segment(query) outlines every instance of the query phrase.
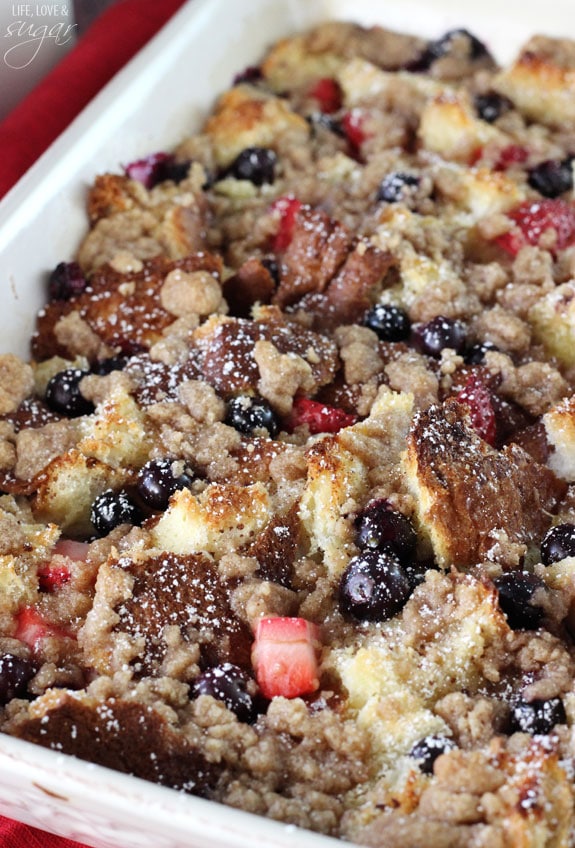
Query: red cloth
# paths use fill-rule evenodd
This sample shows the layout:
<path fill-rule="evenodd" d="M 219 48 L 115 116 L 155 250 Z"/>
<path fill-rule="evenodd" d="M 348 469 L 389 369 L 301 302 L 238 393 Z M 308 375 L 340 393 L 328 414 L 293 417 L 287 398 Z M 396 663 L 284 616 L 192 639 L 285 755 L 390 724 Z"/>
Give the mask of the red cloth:
<path fill-rule="evenodd" d="M 4 195 L 95 95 L 183 4 L 186 0 L 119 0 L 101 15 L 73 48 L 44 79 L 0 124 L 0 198 Z"/>
<path fill-rule="evenodd" d="M 0 197 L 6 193 L 81 110 L 114 75 L 156 32 L 186 0 L 117 0 L 87 31 L 77 44 L 50 73 L 0 124 Z M 0 848 L 82 848 L 79 843 L 57 837 L 0 816 Z"/>

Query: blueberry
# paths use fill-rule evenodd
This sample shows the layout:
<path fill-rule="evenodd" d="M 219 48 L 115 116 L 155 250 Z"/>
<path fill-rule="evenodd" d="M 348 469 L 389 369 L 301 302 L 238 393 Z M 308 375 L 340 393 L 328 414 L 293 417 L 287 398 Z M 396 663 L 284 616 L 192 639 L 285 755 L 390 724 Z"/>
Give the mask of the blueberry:
<path fill-rule="evenodd" d="M 439 734 L 426 736 L 413 746 L 409 753 L 412 758 L 416 760 L 421 772 L 428 775 L 432 775 L 434 764 L 439 756 L 457 747 L 453 740 L 448 737 Z"/>
<path fill-rule="evenodd" d="M 139 472 L 137 484 L 137 492 L 143 502 L 153 510 L 166 510 L 171 496 L 177 489 L 187 488 L 193 483 L 193 476 L 187 472 L 175 477 L 173 471 L 174 460 L 167 458 L 149 461 Z"/>
<path fill-rule="evenodd" d="M 75 296 L 79 295 L 87 288 L 87 281 L 78 263 L 74 262 L 60 262 L 50 275 L 48 284 L 49 292 L 49 296 L 51 300 L 68 300 Z"/>
<path fill-rule="evenodd" d="M 550 565 L 567 557 L 575 556 L 575 524 L 569 523 L 562 523 L 551 528 L 545 536 L 541 544 L 541 560 L 543 564 Z"/>
<path fill-rule="evenodd" d="M 513 108 L 513 103 L 506 97 L 496 92 L 487 92 L 489 93 L 475 95 L 474 104 L 480 118 L 489 123 L 493 123 L 504 114 Z"/>
<path fill-rule="evenodd" d="M 356 519 L 357 536 L 356 543 L 362 549 L 370 548 L 381 550 L 390 547 L 401 561 L 409 561 L 414 556 L 417 539 L 416 533 L 412 523 L 406 516 L 392 508 L 388 501 L 381 499 L 370 502 Z"/>
<path fill-rule="evenodd" d="M 409 337 L 411 328 L 411 323 L 407 314 L 402 308 L 391 304 L 377 304 L 366 313 L 363 322 L 364 325 L 375 332 L 382 341 L 389 341 L 393 342 L 405 340 Z"/>
<path fill-rule="evenodd" d="M 87 372 L 76 368 L 70 368 L 57 373 L 48 382 L 45 394 L 45 401 L 50 409 L 70 418 L 91 414 L 94 410 L 94 405 L 81 394 L 79 384 Z"/>
<path fill-rule="evenodd" d="M 341 611 L 363 621 L 382 621 L 390 619 L 403 608 L 411 592 L 411 588 L 408 578 L 397 557 L 391 551 L 367 549 L 351 560 L 341 578 L 339 589 L 339 603 Z"/>
<path fill-rule="evenodd" d="M 233 84 L 236 85 L 243 83 L 252 83 L 257 82 L 264 78 L 260 66 L 247 66 L 244 70 L 236 74 L 233 79 Z"/>
<path fill-rule="evenodd" d="M 305 117 L 312 128 L 320 127 L 340 137 L 345 137 L 345 132 L 341 120 L 333 116 L 333 115 L 321 112 L 314 112 Z"/>
<path fill-rule="evenodd" d="M 267 402 L 261 399 L 247 396 L 239 396 L 231 399 L 228 403 L 225 423 L 233 427 L 239 432 L 245 435 L 254 435 L 259 430 L 266 430 L 273 440 L 279 431 L 277 417 Z"/>
<path fill-rule="evenodd" d="M 102 537 L 107 535 L 120 525 L 125 523 L 135 525 L 139 524 L 142 518 L 140 511 L 136 505 L 125 491 L 121 490 L 116 492 L 109 488 L 96 498 L 92 504 L 90 518 L 96 532 L 98 536 Z"/>
<path fill-rule="evenodd" d="M 277 260 L 274 256 L 269 256 L 262 258 L 261 263 L 266 269 L 269 273 L 273 280 L 276 285 L 278 285 L 280 281 L 280 273 L 279 266 Z"/>
<path fill-rule="evenodd" d="M 36 674 L 37 668 L 31 661 L 8 653 L 0 654 L 0 704 L 4 705 L 14 698 L 22 698 L 26 697 L 27 691 L 27 685 L 32 678 Z"/>
<path fill-rule="evenodd" d="M 466 39 L 468 44 L 467 51 L 469 59 L 473 61 L 489 56 L 489 53 L 484 43 L 466 29 L 459 28 L 459 29 L 450 30 L 438 39 L 429 43 L 419 58 L 408 69 L 414 71 L 424 71 L 429 69 L 434 62 L 451 52 L 454 40 L 463 38 Z"/>
<path fill-rule="evenodd" d="M 257 712 L 254 700 L 247 690 L 250 678 L 246 672 L 232 663 L 227 662 L 211 668 L 199 675 L 193 683 L 191 692 L 192 696 L 209 695 L 218 700 L 222 701 L 229 710 L 235 714 L 240 722 L 251 723 L 257 719 Z"/>
<path fill-rule="evenodd" d="M 229 168 L 228 173 L 237 179 L 242 180 L 248 180 L 258 187 L 266 183 L 273 184 L 275 177 L 275 168 L 277 161 L 277 157 L 274 151 L 268 148 L 256 147 L 250 147 L 243 150 L 236 158 Z"/>
<path fill-rule="evenodd" d="M 168 156 L 166 159 L 158 164 L 154 177 L 154 184 L 170 180 L 177 184 L 183 181 L 188 175 L 191 163 L 189 160 L 182 161 L 178 161 L 172 156 Z"/>
<path fill-rule="evenodd" d="M 376 200 L 390 203 L 394 203 L 405 200 L 416 191 L 421 181 L 417 176 L 401 172 L 393 172 L 385 176 L 381 182 L 376 195 Z"/>
<path fill-rule="evenodd" d="M 499 601 L 499 606 L 506 616 L 509 626 L 514 630 L 524 629 L 532 630 L 538 627 L 544 612 L 542 607 L 533 603 L 533 595 L 540 589 L 545 589 L 545 582 L 535 575 L 525 572 L 507 572 L 496 579 L 494 583 L 498 591 Z"/>
<path fill-rule="evenodd" d="M 555 724 L 566 724 L 566 715 L 564 706 L 561 698 L 556 697 L 546 700 L 538 699 L 528 702 L 522 699 L 518 700 L 512 707 L 510 721 L 510 732 L 522 732 L 532 734 L 550 734 Z"/>
<path fill-rule="evenodd" d="M 414 340 L 423 353 L 439 358 L 443 349 L 450 348 L 459 354 L 463 351 L 465 344 L 465 328 L 460 322 L 444 316 L 438 316 L 428 322 L 414 326 Z"/>
<path fill-rule="evenodd" d="M 91 372 L 100 376 L 105 376 L 115 371 L 123 370 L 128 362 L 128 357 L 117 355 L 98 361 L 92 365 Z"/>
<path fill-rule="evenodd" d="M 573 174 L 572 167 L 573 157 L 569 157 L 563 160 L 547 160 L 530 169 L 528 173 L 528 182 L 531 187 L 547 198 L 555 198 L 564 193 L 573 189 Z"/>
<path fill-rule="evenodd" d="M 485 358 L 485 354 L 489 352 L 496 352 L 499 350 L 496 345 L 488 341 L 484 341 L 473 345 L 465 351 L 464 356 L 465 362 L 470 365 L 477 365 L 483 363 Z"/>

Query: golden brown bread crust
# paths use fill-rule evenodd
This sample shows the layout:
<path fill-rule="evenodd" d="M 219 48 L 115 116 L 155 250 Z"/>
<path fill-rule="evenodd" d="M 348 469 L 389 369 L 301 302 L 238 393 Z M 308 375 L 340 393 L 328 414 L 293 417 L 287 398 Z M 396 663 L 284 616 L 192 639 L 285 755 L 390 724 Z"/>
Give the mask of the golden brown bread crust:
<path fill-rule="evenodd" d="M 66 300 L 50 302 L 39 317 L 32 345 L 33 356 L 41 360 L 56 355 L 66 356 L 68 352 L 57 343 L 52 329 L 62 317 L 76 310 L 101 341 L 112 349 L 129 353 L 148 348 L 161 337 L 162 331 L 174 320 L 174 316 L 163 307 L 161 301 L 161 292 L 166 276 L 176 268 L 186 272 L 206 271 L 217 278 L 222 270 L 221 259 L 211 254 L 200 253 L 190 255 L 183 259 L 171 261 L 161 256 L 144 263 L 141 270 L 122 273 L 107 265 L 95 272 L 89 280 L 89 287 L 79 296 Z"/>
<path fill-rule="evenodd" d="M 457 403 L 448 401 L 443 407 L 433 406 L 416 417 L 407 442 L 406 469 L 417 504 L 420 526 L 428 531 L 437 558 L 443 567 L 453 565 L 467 567 L 493 556 L 492 550 L 503 532 L 508 541 L 525 546 L 538 541 L 550 524 L 551 514 L 565 492 L 565 485 L 547 468 L 536 463 L 518 446 L 510 445 L 498 452 L 475 434 L 466 421 L 462 407 Z"/>
<path fill-rule="evenodd" d="M 51 707 L 49 697 L 45 711 L 41 716 L 28 718 L 21 723 L 14 734 L 22 739 L 147 780 L 202 796 L 208 795 L 217 779 L 218 771 L 184 735 L 174 730 L 156 709 L 136 702 L 112 698 L 99 703 L 89 698 L 65 692 L 55 697 L 57 703 Z M 41 704 L 36 704 L 36 713 L 40 712 Z"/>

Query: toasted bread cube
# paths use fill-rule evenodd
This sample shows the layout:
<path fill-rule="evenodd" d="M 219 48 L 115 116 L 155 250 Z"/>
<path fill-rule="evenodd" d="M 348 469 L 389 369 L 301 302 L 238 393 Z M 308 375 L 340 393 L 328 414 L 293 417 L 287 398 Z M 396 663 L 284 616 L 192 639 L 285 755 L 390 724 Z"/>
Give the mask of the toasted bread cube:
<path fill-rule="evenodd" d="M 95 498 L 109 488 L 119 489 L 128 479 L 128 472 L 119 468 L 114 468 L 93 457 L 86 457 L 78 449 L 72 449 L 52 461 L 41 475 L 38 488 L 33 500 L 33 511 L 38 520 L 59 524 L 66 534 L 72 536 L 89 536 L 93 531 L 90 516 L 91 507 Z"/>
<path fill-rule="evenodd" d="M 419 133 L 423 146 L 429 151 L 440 154 L 443 158 L 467 163 L 478 150 L 489 142 L 498 141 L 504 144 L 507 137 L 499 130 L 486 122 L 476 118 L 470 103 L 463 95 L 445 91 L 428 102 L 422 112 Z"/>
<path fill-rule="evenodd" d="M 140 467 L 147 461 L 150 447 L 144 423 L 144 416 L 133 398 L 123 390 L 117 389 L 113 394 L 104 400 L 98 407 L 95 414 L 84 418 L 82 422 L 83 437 L 77 445 L 78 449 L 87 457 L 93 457 L 113 467 L 126 466 Z"/>
<path fill-rule="evenodd" d="M 486 559 L 498 561 L 509 557 L 508 565 L 517 565 L 528 544 L 538 542 L 550 524 L 550 514 L 564 494 L 564 487 L 549 469 L 537 463 L 517 445 L 512 444 L 499 451 L 492 448 L 475 433 L 465 418 L 462 407 L 454 400 L 442 406 L 434 406 L 417 416 L 409 435 L 404 464 L 408 485 L 415 498 L 421 531 L 428 534 L 438 563 L 443 567 L 472 565 Z"/>
<path fill-rule="evenodd" d="M 179 490 L 173 495 L 169 506 L 152 531 L 154 542 L 161 549 L 181 554 L 205 552 L 220 556 L 252 541 L 264 528 L 272 516 L 270 497 L 264 485 L 260 483 L 245 486 L 215 483 L 210 485 L 197 498 L 187 489 Z"/>
<path fill-rule="evenodd" d="M 496 77 L 493 86 L 496 90 L 510 98 L 518 109 L 529 119 L 552 125 L 570 125 L 575 119 L 575 43 L 569 40 L 542 36 L 535 36 L 524 46 L 515 62 Z"/>
<path fill-rule="evenodd" d="M 449 198 L 464 212 L 471 214 L 466 223 L 475 224 L 486 216 L 509 211 L 525 199 L 525 191 L 517 182 L 501 171 L 493 171 L 486 168 L 464 168 L 454 163 L 444 165 L 448 172 L 440 182 L 439 189 L 443 195 Z"/>
<path fill-rule="evenodd" d="M 548 442 L 553 447 L 547 463 L 552 470 L 560 477 L 569 482 L 575 482 L 575 396 L 571 396 L 558 404 L 543 416 L 543 422 Z"/>
<path fill-rule="evenodd" d="M 575 282 L 570 281 L 558 286 L 535 303 L 529 313 L 529 318 L 532 325 L 535 339 L 542 344 L 549 355 L 557 358 L 561 364 L 567 367 L 575 366 Z"/>
<path fill-rule="evenodd" d="M 283 99 L 267 96 L 245 86 L 239 86 L 227 92 L 220 100 L 213 116 L 209 118 L 204 129 L 213 146 L 216 163 L 221 167 L 226 167 L 246 148 L 255 146 L 276 148 L 280 144 L 286 146 L 305 142 L 309 135 L 310 130 L 306 120 L 291 110 Z"/>

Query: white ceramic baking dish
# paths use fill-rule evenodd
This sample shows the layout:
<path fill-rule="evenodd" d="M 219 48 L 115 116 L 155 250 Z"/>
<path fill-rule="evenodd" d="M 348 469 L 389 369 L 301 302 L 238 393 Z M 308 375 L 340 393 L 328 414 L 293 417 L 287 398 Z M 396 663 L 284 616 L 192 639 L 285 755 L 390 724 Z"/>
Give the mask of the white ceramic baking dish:
<path fill-rule="evenodd" d="M 275 39 L 329 17 L 348 18 L 436 38 L 450 28 L 465 26 L 485 40 L 502 63 L 512 58 L 520 44 L 535 32 L 575 36 L 572 0 L 549 0 L 543 7 L 532 0 L 524 0 L 519 14 L 516 4 L 503 4 L 497 0 L 444 0 L 191 0 L 141 53 L 95 99 L 0 204 L 0 347 L 26 356 L 35 312 L 44 300 L 46 270 L 71 257 L 86 226 L 84 203 L 86 187 L 98 172 L 119 169 L 121 164 L 153 151 L 170 147 L 200 124 L 217 94 L 228 86 L 235 72 L 256 61 Z M 0 813 L 100 848 L 252 848 L 256 844 L 277 848 L 315 848 L 342 845 L 334 840 L 223 807 L 0 735 Z"/>

